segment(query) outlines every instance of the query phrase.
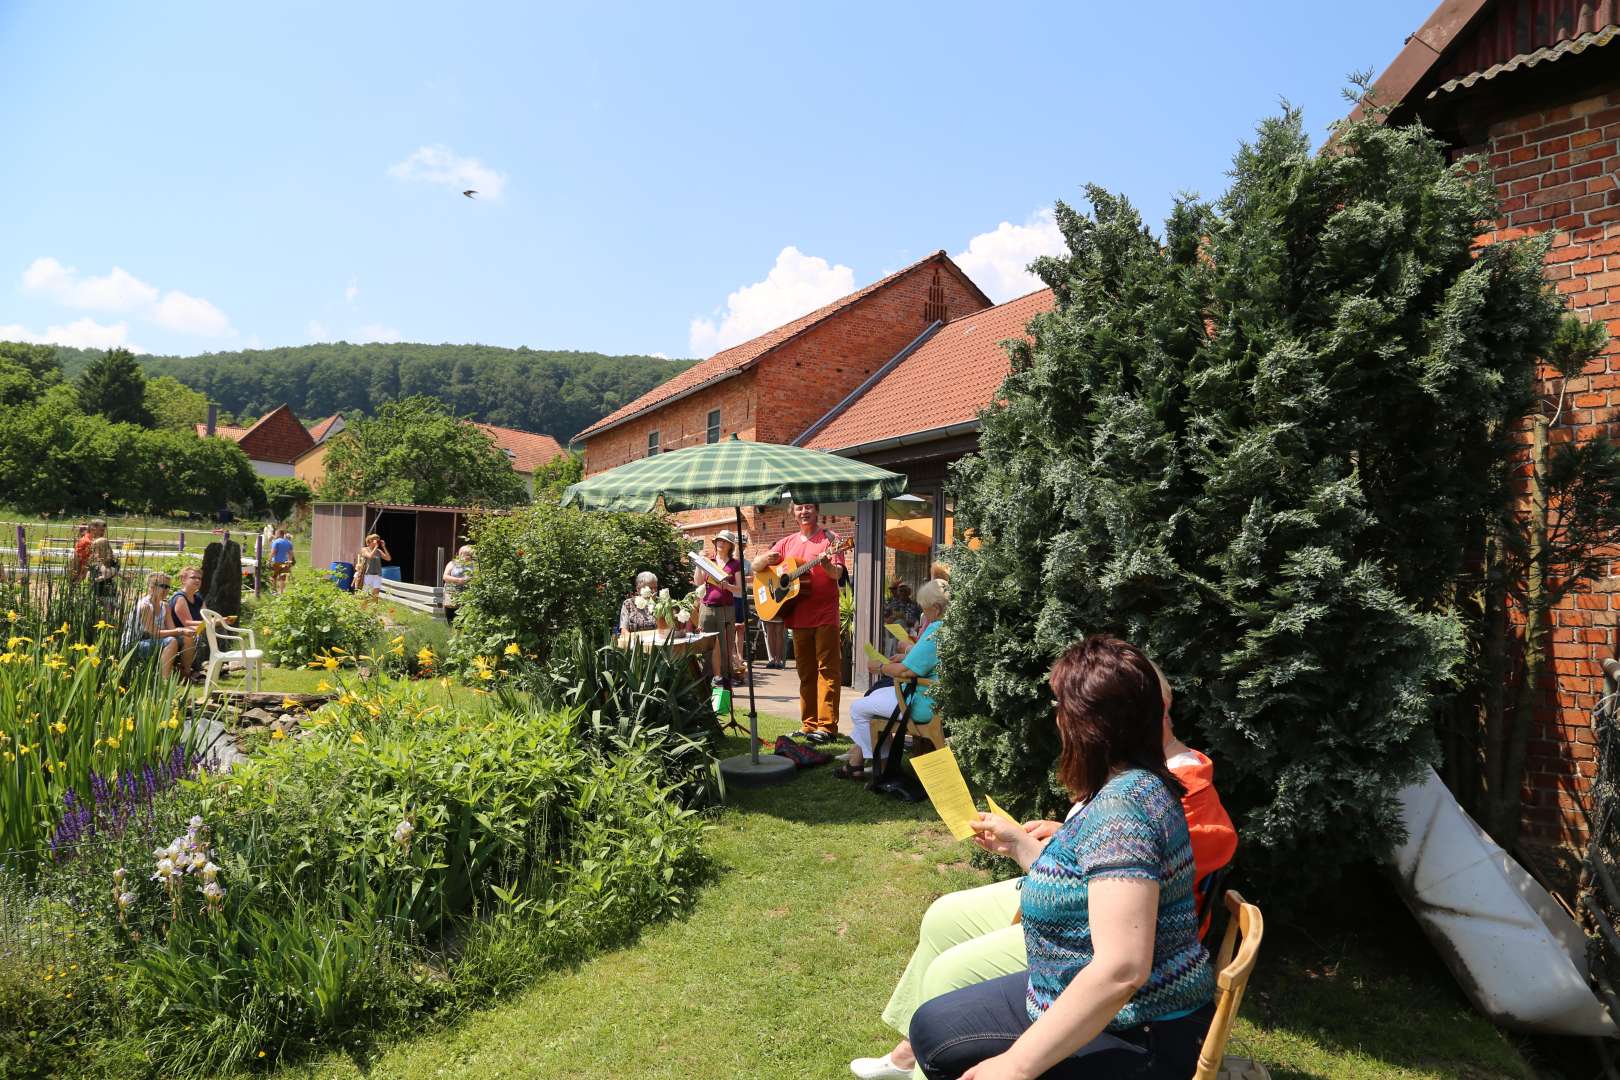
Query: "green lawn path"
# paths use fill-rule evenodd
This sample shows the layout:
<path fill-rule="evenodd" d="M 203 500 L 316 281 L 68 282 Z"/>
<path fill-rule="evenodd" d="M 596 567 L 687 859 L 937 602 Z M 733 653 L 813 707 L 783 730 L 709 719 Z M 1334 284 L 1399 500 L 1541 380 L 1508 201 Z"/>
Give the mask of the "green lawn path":
<path fill-rule="evenodd" d="M 545 979 L 531 990 L 453 1025 L 383 1049 L 375 1060 L 361 1063 L 334 1056 L 288 1068 L 281 1076 L 316 1078 L 390 1077 L 400 1080 L 569 1077 L 575 1080 L 686 1078 L 846 1078 L 849 1058 L 884 1052 L 894 1039 L 878 1015 L 914 944 L 918 917 L 934 896 L 990 880 L 968 866 L 966 846 L 952 840 L 928 808 L 876 798 L 819 768 L 778 789 L 734 792 L 709 837 L 717 874 L 684 920 L 650 928 L 638 943 Z M 1384 917 L 1354 933 L 1300 932 L 1272 925 L 1233 1042 L 1233 1050 L 1266 1062 L 1276 1080 L 1435 1080 L 1533 1076 L 1507 1037 L 1469 1011 L 1409 919 Z M 761 724 L 772 737 L 790 725 L 771 717 Z"/>

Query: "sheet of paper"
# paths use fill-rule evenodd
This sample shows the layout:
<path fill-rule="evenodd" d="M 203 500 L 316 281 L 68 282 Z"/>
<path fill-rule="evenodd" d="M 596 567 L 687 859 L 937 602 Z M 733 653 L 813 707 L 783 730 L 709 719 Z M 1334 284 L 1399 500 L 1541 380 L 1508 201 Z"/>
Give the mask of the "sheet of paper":
<path fill-rule="evenodd" d="M 998 805 L 994 799 L 987 793 L 985 797 L 989 811 L 996 815 L 1016 823 L 1018 819 Z"/>
<path fill-rule="evenodd" d="M 903 647 L 909 649 L 913 647 L 914 641 L 902 625 L 896 622 L 884 623 L 884 627 L 893 638 Z"/>
<path fill-rule="evenodd" d="M 887 657 L 870 643 L 865 643 L 863 647 L 864 654 L 868 659 L 881 664 L 888 662 Z"/>
<path fill-rule="evenodd" d="M 949 747 L 912 758 L 912 764 L 936 811 L 956 839 L 967 839 L 974 834 L 968 823 L 977 817 L 977 811 L 954 754 Z"/>
<path fill-rule="evenodd" d="M 696 565 L 717 582 L 725 582 L 729 579 L 724 569 L 699 552 L 688 552 L 688 556 Z"/>

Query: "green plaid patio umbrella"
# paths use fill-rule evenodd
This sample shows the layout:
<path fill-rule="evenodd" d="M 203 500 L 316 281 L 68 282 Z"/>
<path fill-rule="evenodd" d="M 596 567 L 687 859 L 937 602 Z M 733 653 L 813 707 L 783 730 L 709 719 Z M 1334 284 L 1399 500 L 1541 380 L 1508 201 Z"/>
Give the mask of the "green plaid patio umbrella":
<path fill-rule="evenodd" d="M 741 440 L 734 435 L 727 440 L 682 449 L 637 460 L 567 487 L 562 503 L 584 508 L 623 511 L 652 511 L 661 500 L 666 510 L 677 511 L 772 504 L 790 493 L 795 501 L 825 503 L 884 499 L 901 495 L 907 487 L 906 476 L 824 452 L 792 446 Z"/>
<path fill-rule="evenodd" d="M 742 507 L 774 503 L 789 495 L 796 502 L 827 503 L 885 499 L 903 495 L 908 483 L 906 476 L 824 452 L 786 445 L 741 440 L 735 435 L 726 440 L 682 449 L 634 461 L 567 487 L 562 504 L 595 510 L 652 511 L 661 504 L 668 512 L 735 507 L 737 535 L 743 534 Z M 748 784 L 778 782 L 791 776 L 795 767 L 781 757 L 760 762 L 751 651 L 748 659 L 750 753 L 721 762 L 722 773 L 737 782 Z M 747 590 L 743 592 L 745 626 L 751 602 Z"/>

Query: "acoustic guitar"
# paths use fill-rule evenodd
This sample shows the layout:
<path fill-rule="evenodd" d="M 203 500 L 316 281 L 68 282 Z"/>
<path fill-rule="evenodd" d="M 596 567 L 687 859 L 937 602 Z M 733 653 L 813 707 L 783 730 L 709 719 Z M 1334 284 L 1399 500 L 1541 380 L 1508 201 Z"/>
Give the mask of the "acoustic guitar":
<path fill-rule="evenodd" d="M 788 557 L 780 564 L 755 571 L 755 608 L 760 619 L 766 621 L 775 619 L 801 592 L 801 579 L 817 565 L 831 557 L 853 549 L 854 539 L 846 538 L 831 546 L 816 558 L 802 562 Z"/>

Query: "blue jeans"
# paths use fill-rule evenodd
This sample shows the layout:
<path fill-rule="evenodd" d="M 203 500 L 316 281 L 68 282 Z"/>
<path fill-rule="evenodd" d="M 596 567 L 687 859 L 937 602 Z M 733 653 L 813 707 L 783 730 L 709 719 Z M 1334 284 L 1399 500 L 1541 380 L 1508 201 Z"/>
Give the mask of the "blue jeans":
<path fill-rule="evenodd" d="M 1028 972 L 1019 972 L 956 990 L 925 1002 L 911 1018 L 909 1036 L 920 1067 L 928 1080 L 954 1080 L 973 1065 L 1005 1052 L 1031 1024 L 1025 1005 Z M 1106 1031 L 1042 1075 L 1053 1080 L 1128 1077 L 1143 1080 L 1187 1080 L 1196 1070 L 1199 1050 L 1214 1012 L 1212 1003 L 1183 1018 L 1151 1022 L 1121 1031 Z"/>

